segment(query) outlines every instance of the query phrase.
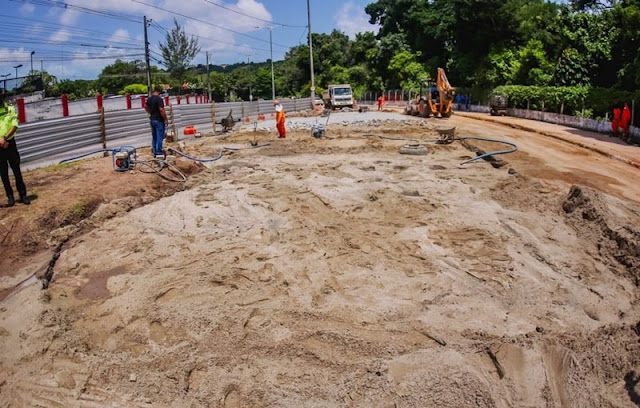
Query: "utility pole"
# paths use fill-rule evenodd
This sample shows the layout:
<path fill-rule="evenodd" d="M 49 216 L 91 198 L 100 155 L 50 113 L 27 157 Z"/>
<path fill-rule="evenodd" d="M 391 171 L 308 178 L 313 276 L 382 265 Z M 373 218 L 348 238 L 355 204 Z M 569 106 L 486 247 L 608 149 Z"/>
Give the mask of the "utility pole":
<path fill-rule="evenodd" d="M 252 92 L 252 80 L 250 62 L 250 56 L 251 55 L 247 56 L 247 61 L 249 76 L 249 100 L 251 103 L 253 99 Z"/>
<path fill-rule="evenodd" d="M 208 93 L 208 97 L 210 102 L 212 99 L 211 87 L 210 78 L 209 58 L 209 54 L 208 51 L 206 51 L 206 55 L 207 73 Z"/>
<path fill-rule="evenodd" d="M 274 71 L 273 50 L 272 35 L 272 31 L 273 27 L 269 27 L 270 37 L 270 45 L 271 63 L 271 67 L 272 87 L 272 100 L 276 100 L 275 91 L 275 86 Z"/>
<path fill-rule="evenodd" d="M 310 90 L 311 92 L 311 99 L 312 109 L 315 109 L 315 87 L 314 68 L 313 55 L 312 32 L 311 19 L 310 4 L 310 0 L 307 0 L 308 18 L 309 41 L 310 57 L 310 64 L 311 86 Z"/>
<path fill-rule="evenodd" d="M 41 58 L 41 72 L 43 72 L 44 71 L 43 66 L 43 61 Z"/>
<path fill-rule="evenodd" d="M 151 96 L 152 89 L 151 88 L 151 80 L 150 59 L 150 53 L 149 46 L 147 29 L 148 25 L 152 20 L 147 20 L 146 16 L 143 16 L 144 31 L 145 51 L 146 72 L 147 80 L 148 92 L 148 96 Z"/>

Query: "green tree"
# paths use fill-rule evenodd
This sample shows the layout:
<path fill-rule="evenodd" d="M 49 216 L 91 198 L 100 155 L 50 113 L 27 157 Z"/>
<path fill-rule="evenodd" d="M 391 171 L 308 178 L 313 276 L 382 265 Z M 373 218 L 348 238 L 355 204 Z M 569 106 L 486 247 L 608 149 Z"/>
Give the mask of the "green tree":
<path fill-rule="evenodd" d="M 520 63 L 517 51 L 512 49 L 508 49 L 492 50 L 485 61 L 484 65 L 478 70 L 477 80 L 477 84 L 487 89 L 499 85 L 512 84 L 516 75 L 520 67 Z"/>
<path fill-rule="evenodd" d="M 417 62 L 417 56 L 409 51 L 403 51 L 396 54 L 391 60 L 388 67 L 388 70 L 390 74 L 390 87 L 395 88 L 399 87 L 403 89 L 409 89 L 413 91 L 418 91 L 420 88 L 420 83 L 428 77 L 428 75 L 423 66 Z"/>
<path fill-rule="evenodd" d="M 54 94 L 46 94 L 49 96 L 58 96 L 62 94 L 72 94 L 79 98 L 84 98 L 94 96 L 98 93 L 95 80 L 78 80 L 62 79 L 57 85 L 57 92 Z"/>
<path fill-rule="evenodd" d="M 176 19 L 174 19 L 175 26 L 170 32 L 166 34 L 165 43 L 158 43 L 164 60 L 164 64 L 170 73 L 174 76 L 180 77 L 184 75 L 190 63 L 200 50 L 197 39 L 193 36 L 188 38 L 184 30 L 178 23 Z"/>
<path fill-rule="evenodd" d="M 614 9 L 610 11 L 613 21 L 612 26 L 618 28 L 616 37 L 612 47 L 612 62 L 614 63 L 609 65 L 616 68 L 617 84 L 625 90 L 633 91 L 640 88 L 640 1 L 636 0 L 630 0 L 616 2 Z"/>
<path fill-rule="evenodd" d="M 144 62 L 138 60 L 129 62 L 123 61 L 118 59 L 112 64 L 105 67 L 99 75 L 97 81 L 96 86 L 102 93 L 102 89 L 106 89 L 108 93 L 116 93 L 121 90 L 127 85 L 133 83 L 146 83 L 146 68 Z"/>
<path fill-rule="evenodd" d="M 542 42 L 538 40 L 530 40 L 519 52 L 519 66 L 514 79 L 517 84 L 526 85 L 533 85 L 540 86 L 549 84 L 552 78 L 552 65 L 548 61 Z"/>
<path fill-rule="evenodd" d="M 58 92 L 57 88 L 58 84 L 57 78 L 46 71 L 31 71 L 25 80 L 21 90 L 28 93 L 38 90 L 44 90 L 46 96 L 53 96 Z"/>
<path fill-rule="evenodd" d="M 407 36 L 403 33 L 397 33 L 395 34 L 390 34 L 385 36 L 380 40 L 372 59 L 372 68 L 374 75 L 383 78 L 390 78 L 389 67 L 389 63 L 395 55 L 404 51 L 409 51 L 410 48 L 407 42 Z"/>

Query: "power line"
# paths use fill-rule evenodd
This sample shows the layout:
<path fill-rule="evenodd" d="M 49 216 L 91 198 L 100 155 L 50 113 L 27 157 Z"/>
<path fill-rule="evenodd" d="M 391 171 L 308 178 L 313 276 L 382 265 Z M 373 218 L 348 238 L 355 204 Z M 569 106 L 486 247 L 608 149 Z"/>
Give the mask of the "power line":
<path fill-rule="evenodd" d="M 16 2 L 20 2 L 30 4 L 43 5 L 45 6 L 62 8 L 66 10 L 71 10 L 89 14 L 98 15 L 110 18 L 127 21 L 138 23 L 140 19 L 135 16 L 118 13 L 100 11 L 60 1 L 46 0 L 10 0 Z"/>
<path fill-rule="evenodd" d="M 53 26 L 54 27 L 46 27 L 38 26 L 30 28 L 29 30 L 36 31 L 46 31 L 53 32 L 62 28 L 66 30 L 71 34 L 85 35 L 95 38 L 96 35 L 106 36 L 113 39 L 122 38 L 129 41 L 134 40 L 127 36 L 118 35 L 97 31 L 84 29 L 72 26 L 50 22 L 42 20 L 0 14 L 0 17 L 4 17 L 13 20 L 17 19 L 21 20 L 30 21 L 41 24 Z M 21 29 L 25 27 L 21 24 L 8 21 L 3 23 L 1 28 L 12 27 Z M 124 43 L 124 41 L 116 41 L 114 42 L 120 42 Z M 13 31 L 10 34 L 15 35 Z"/>
<path fill-rule="evenodd" d="M 269 41 L 258 37 L 256 37 L 215 24 L 202 20 L 179 13 L 175 11 L 170 10 L 151 4 L 138 0 L 131 0 L 136 3 L 137 3 L 163 11 L 183 17 L 189 19 L 230 32 L 253 39 L 259 41 L 269 43 Z M 284 45 L 274 43 L 272 44 L 284 48 L 291 48 Z"/>
<path fill-rule="evenodd" d="M 238 45 L 234 43 L 227 42 L 211 38 L 201 36 L 197 34 L 193 34 L 191 33 L 185 32 L 185 34 L 190 35 L 196 37 L 200 39 L 206 40 L 231 46 L 238 47 Z M 164 35 L 170 31 L 168 29 L 156 23 L 152 23 L 152 26 L 159 32 Z M 250 46 L 245 47 L 248 48 L 259 51 L 269 52 L 269 50 Z"/>
<path fill-rule="evenodd" d="M 72 46 L 80 47 L 84 46 L 97 47 L 103 48 L 126 49 L 142 49 L 142 47 L 129 47 L 113 46 L 109 44 L 101 45 L 84 45 L 83 43 L 71 42 L 67 41 L 61 42 L 63 41 L 39 40 L 11 40 L 3 39 L 3 42 L 10 43 L 38 44 L 39 45 L 49 45 Z"/>
<path fill-rule="evenodd" d="M 308 27 L 305 27 L 305 29 L 302 33 L 298 41 L 298 44 L 300 44 L 302 40 L 302 38 L 308 31 Z"/>
<path fill-rule="evenodd" d="M 96 55 L 74 56 L 71 58 L 57 57 L 53 56 L 53 57 L 42 58 L 43 61 L 52 62 L 70 62 L 80 60 L 110 59 L 123 59 L 127 58 L 140 57 L 144 56 L 144 54 L 135 54 L 105 55 L 101 55 Z M 31 60 L 25 57 L 24 59 L 0 58 L 0 62 L 28 62 Z"/>
<path fill-rule="evenodd" d="M 284 27 L 297 28 L 306 28 L 306 26 L 289 25 L 289 24 L 280 23 L 267 20 L 257 17 L 246 14 L 241 12 L 213 2 L 209 0 L 203 0 L 205 2 L 218 7 L 249 18 L 268 23 L 272 25 L 276 25 Z"/>

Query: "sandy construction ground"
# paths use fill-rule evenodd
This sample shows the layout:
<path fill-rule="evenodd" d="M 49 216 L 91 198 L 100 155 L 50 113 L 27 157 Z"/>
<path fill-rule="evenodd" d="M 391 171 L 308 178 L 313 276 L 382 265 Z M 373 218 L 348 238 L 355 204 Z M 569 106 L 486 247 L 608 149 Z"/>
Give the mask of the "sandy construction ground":
<path fill-rule="evenodd" d="M 299 130 L 283 141 L 259 131 L 256 139 L 272 146 L 226 153 L 223 159 L 192 175 L 185 188 L 132 205 L 125 197 L 106 200 L 87 216 L 85 229 L 59 224 L 71 237 L 61 248 L 50 287 L 44 291 L 36 278 L 46 269 L 61 229 L 55 229 L 48 247 L 0 276 L 4 295 L 0 307 L 0 407 L 632 407 L 640 404 L 640 312 L 638 308 L 640 191 L 637 168 L 562 140 L 456 115 L 447 122 L 382 123 L 378 126 L 333 126 L 327 132 L 332 139 L 316 140 Z M 519 144 L 520 152 L 502 157 L 508 165 L 495 169 L 485 160 L 462 166 L 458 163 L 476 155 L 460 144 L 430 145 L 425 156 L 400 155 L 399 148 L 406 143 L 377 137 L 435 138 L 434 125 L 457 126 L 457 134 L 509 139 Z M 209 138 L 188 143 L 184 149 L 192 155 L 213 157 L 221 146 L 247 146 L 254 134 L 246 131 L 224 140 Z M 105 164 L 102 176 L 126 185 L 136 174 L 112 174 Z M 30 211 L 42 211 L 48 204 L 43 193 Z M 472 141 L 486 151 L 502 146 Z M 14 212 L 0 219 L 4 224 L 20 215 Z"/>

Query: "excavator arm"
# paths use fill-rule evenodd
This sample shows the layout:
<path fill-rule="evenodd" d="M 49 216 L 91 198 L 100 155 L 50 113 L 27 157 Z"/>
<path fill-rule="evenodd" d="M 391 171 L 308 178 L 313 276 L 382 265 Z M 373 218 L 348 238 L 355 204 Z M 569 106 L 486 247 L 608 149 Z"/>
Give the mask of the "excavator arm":
<path fill-rule="evenodd" d="M 420 93 L 416 95 L 416 99 L 410 103 L 406 110 L 406 113 L 423 117 L 428 117 L 432 115 L 436 117 L 440 116 L 445 118 L 451 116 L 453 103 L 455 94 L 455 90 L 451 85 L 448 80 L 444 69 L 438 67 L 436 82 L 436 91 L 431 92 L 430 86 L 434 83 L 427 79 L 421 81 Z M 426 92 L 423 94 L 423 86 L 426 86 Z"/>
<path fill-rule="evenodd" d="M 452 107 L 454 99 L 455 94 L 455 90 L 450 84 L 447 77 L 445 72 L 443 68 L 438 68 L 437 73 L 437 79 L 436 86 L 438 90 L 440 99 L 439 104 L 439 112 L 442 117 L 449 117 L 452 113 Z"/>

